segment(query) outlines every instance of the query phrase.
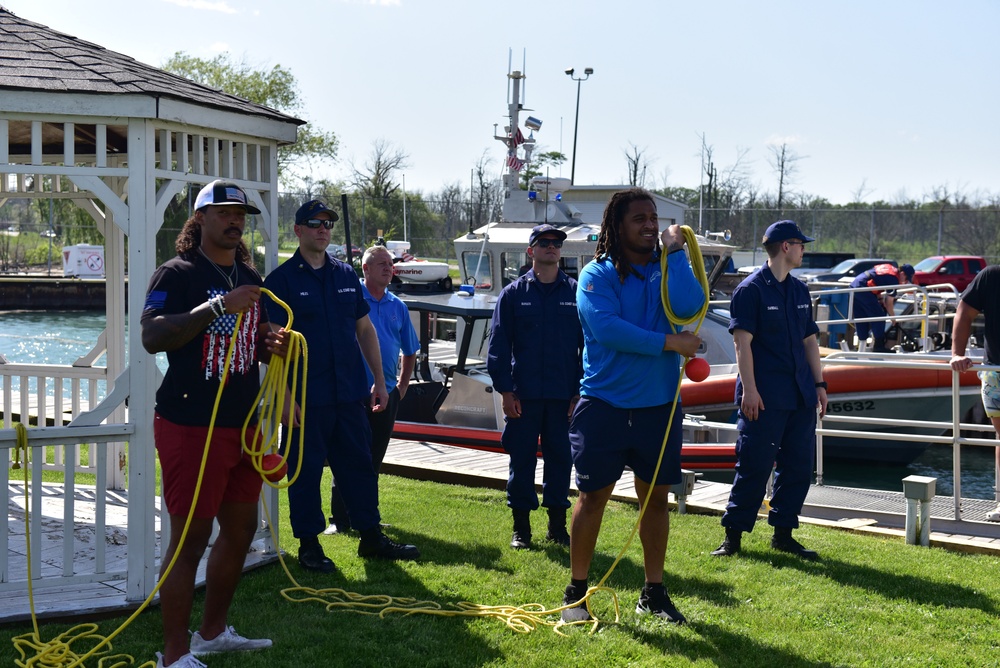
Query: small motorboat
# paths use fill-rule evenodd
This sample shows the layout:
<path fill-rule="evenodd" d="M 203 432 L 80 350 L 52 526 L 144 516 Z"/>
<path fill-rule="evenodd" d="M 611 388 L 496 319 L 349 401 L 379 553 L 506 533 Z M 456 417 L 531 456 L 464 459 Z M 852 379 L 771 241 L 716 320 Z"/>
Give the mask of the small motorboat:
<path fill-rule="evenodd" d="M 384 244 L 394 256 L 394 278 L 401 282 L 423 284 L 434 284 L 436 288 L 445 291 L 451 291 L 453 287 L 449 274 L 449 265 L 445 262 L 431 261 L 418 259 L 409 253 L 410 243 L 406 241 L 388 241 Z"/>

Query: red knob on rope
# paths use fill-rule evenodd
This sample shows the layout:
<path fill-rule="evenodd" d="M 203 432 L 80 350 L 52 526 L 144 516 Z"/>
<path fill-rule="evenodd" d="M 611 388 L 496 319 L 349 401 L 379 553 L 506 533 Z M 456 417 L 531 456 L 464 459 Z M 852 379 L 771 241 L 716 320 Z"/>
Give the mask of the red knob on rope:
<path fill-rule="evenodd" d="M 710 370 L 710 366 L 704 358 L 692 357 L 685 366 L 685 373 L 688 378 L 695 382 L 702 382 L 709 376 Z"/>
<path fill-rule="evenodd" d="M 263 456 L 261 460 L 261 468 L 268 480 L 272 482 L 279 482 L 287 475 L 287 463 L 282 461 L 281 455 L 272 453 Z"/>

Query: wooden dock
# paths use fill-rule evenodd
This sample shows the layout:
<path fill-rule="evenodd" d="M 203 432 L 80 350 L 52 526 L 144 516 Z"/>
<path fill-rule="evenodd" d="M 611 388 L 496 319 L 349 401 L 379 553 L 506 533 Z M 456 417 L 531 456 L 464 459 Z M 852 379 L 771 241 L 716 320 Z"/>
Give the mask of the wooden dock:
<path fill-rule="evenodd" d="M 504 454 L 431 443 L 392 440 L 382 467 L 383 472 L 410 478 L 465 485 L 504 489 L 508 475 L 508 457 Z M 901 492 L 812 485 L 800 517 L 801 522 L 866 533 L 905 538 L 906 500 Z M 954 498 L 937 495 L 931 505 L 931 545 L 964 551 L 1000 554 L 1000 523 L 988 522 L 985 516 L 998 506 L 994 500 L 962 499 L 962 519 L 954 520 Z M 685 499 L 686 511 L 721 515 L 725 510 L 730 488 L 729 484 L 699 480 L 695 484 L 693 493 Z M 611 498 L 630 503 L 638 502 L 631 474 L 625 474 L 616 484 Z M 536 487 L 541 490 L 542 466 L 536 468 Z M 571 481 L 571 489 L 576 490 L 575 481 Z"/>
<path fill-rule="evenodd" d="M 424 442 L 392 440 L 384 461 L 383 473 L 443 483 L 504 489 L 508 474 L 508 455 Z M 904 539 L 905 502 L 901 493 L 814 486 L 811 490 L 801 517 L 801 522 L 882 536 Z M 112 577 L 68 588 L 39 586 L 33 595 L 37 617 L 48 619 L 118 614 L 134 610 L 139 603 L 126 600 L 121 577 Z M 937 497 L 932 506 L 931 545 L 972 552 L 1000 554 L 1000 524 L 985 522 L 985 515 L 997 505 L 987 500 L 963 500 L 964 519 L 957 523 L 952 517 L 952 497 Z M 107 545 L 107 573 L 123 573 L 127 547 L 127 492 L 107 491 L 108 520 L 104 538 Z M 9 485 L 8 515 L 12 547 L 8 555 L 12 575 L 22 578 L 26 572 L 23 482 L 12 481 Z M 729 484 L 697 480 L 692 494 L 685 499 L 686 511 L 722 515 L 728 498 Z M 88 519 L 86 508 L 93 505 L 96 492 L 91 488 L 77 485 L 78 509 L 74 531 L 82 547 L 76 552 L 82 571 L 94 557 L 86 547 L 96 540 L 92 516 Z M 0 587 L 0 623 L 29 620 L 30 604 L 23 590 Z M 45 530 L 62 535 L 62 486 L 47 483 L 42 491 L 47 500 L 43 505 Z M 638 503 L 631 475 L 626 475 L 617 483 L 612 498 L 623 502 Z M 265 554 L 256 544 L 245 565 L 249 569 L 275 560 L 275 554 Z M 61 566 L 61 547 L 53 548 L 60 553 L 42 555 L 43 572 L 56 573 Z M 536 470 L 536 485 L 541 486 L 542 466 Z M 159 526 L 159 508 L 157 504 L 157 531 Z M 199 571 L 199 586 L 205 581 Z"/>

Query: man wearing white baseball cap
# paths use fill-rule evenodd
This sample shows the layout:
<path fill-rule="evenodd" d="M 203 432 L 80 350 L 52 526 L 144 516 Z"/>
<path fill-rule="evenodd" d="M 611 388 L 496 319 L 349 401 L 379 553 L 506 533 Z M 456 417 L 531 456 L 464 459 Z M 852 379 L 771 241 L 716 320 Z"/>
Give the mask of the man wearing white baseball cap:
<path fill-rule="evenodd" d="M 148 353 L 166 352 L 169 367 L 156 394 L 154 438 L 162 472 L 164 502 L 171 518 L 169 543 L 162 552 L 161 567 L 165 568 L 177 553 L 177 561 L 160 586 L 164 648 L 157 661 L 157 667 L 197 668 L 204 665 L 194 657 L 211 653 L 270 648 L 271 640 L 243 638 L 227 622 L 227 616 L 256 527 L 258 499 L 263 481 L 243 449 L 242 428 L 247 415 L 254 411 L 260 385 L 259 364 L 287 353 L 287 339 L 283 331 L 273 331 L 260 301 L 262 281 L 242 240 L 247 213 L 260 214 L 237 184 L 216 180 L 199 191 L 193 216 L 186 222 L 176 241 L 177 256 L 157 268 L 150 281 L 141 320 L 143 346 Z M 196 573 L 212 532 L 214 519 L 221 527 L 208 559 L 204 611 L 200 626 L 189 636 Z M 224 373 L 226 379 L 213 429 L 201 488 L 196 486 L 215 401 Z M 226 373 L 226 353 L 233 338 L 238 341 Z M 186 539 L 180 541 L 193 504 L 193 512 Z M 238 313 L 243 314 L 239 330 L 235 330 Z"/>

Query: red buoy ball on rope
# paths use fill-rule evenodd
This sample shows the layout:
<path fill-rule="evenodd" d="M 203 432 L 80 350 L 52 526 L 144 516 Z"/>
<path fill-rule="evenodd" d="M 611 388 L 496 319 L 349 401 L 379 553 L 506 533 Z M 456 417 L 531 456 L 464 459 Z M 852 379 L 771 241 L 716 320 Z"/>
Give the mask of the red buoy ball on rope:
<path fill-rule="evenodd" d="M 695 382 L 702 382 L 709 376 L 710 370 L 710 366 L 704 358 L 692 357 L 685 366 L 685 373 L 688 378 Z"/>
<path fill-rule="evenodd" d="M 287 463 L 282 461 L 281 455 L 274 453 L 263 455 L 261 462 L 261 467 L 266 478 L 272 482 L 279 482 L 287 475 Z"/>

